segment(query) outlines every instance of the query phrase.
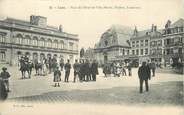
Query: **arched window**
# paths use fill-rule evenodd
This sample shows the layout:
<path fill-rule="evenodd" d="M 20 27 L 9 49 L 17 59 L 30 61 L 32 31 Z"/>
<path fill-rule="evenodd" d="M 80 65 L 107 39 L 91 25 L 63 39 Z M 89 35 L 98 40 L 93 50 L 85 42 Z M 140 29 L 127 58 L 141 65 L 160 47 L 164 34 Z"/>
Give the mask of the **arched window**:
<path fill-rule="evenodd" d="M 30 45 L 31 43 L 31 37 L 27 35 L 26 35 L 24 39 L 23 38 L 24 41 L 22 42 L 26 45 Z"/>
<path fill-rule="evenodd" d="M 64 49 L 64 41 L 62 39 L 59 44 L 59 48 L 62 49 Z"/>
<path fill-rule="evenodd" d="M 39 46 L 41 47 L 45 47 L 45 40 L 46 39 L 42 38 L 40 40 Z"/>
<path fill-rule="evenodd" d="M 39 38 L 35 37 L 33 39 L 32 45 L 34 46 L 38 46 L 38 39 Z"/>
<path fill-rule="evenodd" d="M 53 48 L 58 48 L 58 42 L 59 41 L 55 40 L 54 39 Z"/>
<path fill-rule="evenodd" d="M 73 43 L 71 42 L 69 42 L 69 50 L 73 50 Z"/>
<path fill-rule="evenodd" d="M 51 48 L 52 46 L 52 40 L 50 39 L 48 39 L 47 43 L 47 47 Z"/>
<path fill-rule="evenodd" d="M 19 33 L 16 37 L 16 43 L 18 44 L 22 44 L 23 36 L 20 34 Z"/>
<path fill-rule="evenodd" d="M 45 41 L 45 47 L 48 47 L 48 44 L 49 42 L 47 38 Z"/>

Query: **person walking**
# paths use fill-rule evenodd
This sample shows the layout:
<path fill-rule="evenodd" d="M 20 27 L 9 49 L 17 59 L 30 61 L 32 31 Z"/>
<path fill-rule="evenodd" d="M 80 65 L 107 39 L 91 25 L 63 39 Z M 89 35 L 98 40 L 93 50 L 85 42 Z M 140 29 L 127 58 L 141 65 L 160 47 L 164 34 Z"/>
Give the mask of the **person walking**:
<path fill-rule="evenodd" d="M 0 80 L 0 101 L 2 101 L 6 100 L 8 96 L 8 92 L 6 91 L 6 87 L 4 82 L 1 78 Z"/>
<path fill-rule="evenodd" d="M 96 75 L 100 74 L 98 72 L 98 63 L 97 65 L 96 60 L 94 60 L 91 66 L 92 80 L 95 81 L 96 81 Z"/>
<path fill-rule="evenodd" d="M 152 76 L 154 77 L 155 75 L 156 65 L 154 61 L 153 61 L 149 64 L 151 64 L 150 67 L 150 68 L 152 72 Z"/>
<path fill-rule="evenodd" d="M 130 62 L 127 67 L 129 76 L 132 76 L 132 68 Z"/>
<path fill-rule="evenodd" d="M 122 64 L 122 76 L 126 76 L 127 74 L 126 75 L 126 70 L 124 64 Z"/>
<path fill-rule="evenodd" d="M 80 78 L 79 71 L 80 73 L 80 64 L 79 64 L 77 59 L 76 58 L 74 65 L 73 64 L 74 72 L 74 78 L 73 82 L 75 83 L 77 77 L 80 79 L 78 80 L 82 80 Z"/>
<path fill-rule="evenodd" d="M 10 75 L 8 71 L 7 73 L 7 69 L 8 68 L 4 67 L 3 66 L 2 71 L 0 74 L 0 78 L 4 81 L 6 87 L 6 91 L 9 92 L 10 91 L 9 88 L 9 81 Z"/>
<path fill-rule="evenodd" d="M 55 83 L 54 87 L 58 87 L 56 86 L 60 87 L 59 81 L 60 83 L 61 79 L 61 73 L 58 66 L 57 68 L 56 66 L 56 70 L 54 72 L 54 80 L 53 80 Z"/>
<path fill-rule="evenodd" d="M 65 78 L 64 82 L 70 82 L 68 81 L 69 79 L 70 71 L 71 67 L 70 60 L 67 60 L 67 62 L 64 67 L 65 69 Z"/>
<path fill-rule="evenodd" d="M 138 71 L 138 75 L 140 83 L 140 90 L 139 90 L 141 94 L 143 91 L 143 82 L 145 82 L 146 91 L 148 92 L 149 91 L 148 80 L 149 79 L 150 80 L 151 79 L 151 75 L 149 67 L 146 65 L 146 62 L 143 62 L 141 67 L 139 67 Z"/>

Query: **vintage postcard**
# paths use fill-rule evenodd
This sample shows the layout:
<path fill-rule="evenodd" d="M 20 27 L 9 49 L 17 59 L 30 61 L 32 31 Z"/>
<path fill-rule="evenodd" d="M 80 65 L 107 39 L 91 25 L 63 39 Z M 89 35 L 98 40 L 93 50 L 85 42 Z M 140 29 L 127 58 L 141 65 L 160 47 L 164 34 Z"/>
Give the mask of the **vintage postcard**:
<path fill-rule="evenodd" d="M 0 115 L 35 115 L 39 114 L 50 115 L 116 115 L 184 115 L 184 111 L 183 107 L 184 97 L 183 83 L 184 77 L 184 0 L 0 0 Z"/>

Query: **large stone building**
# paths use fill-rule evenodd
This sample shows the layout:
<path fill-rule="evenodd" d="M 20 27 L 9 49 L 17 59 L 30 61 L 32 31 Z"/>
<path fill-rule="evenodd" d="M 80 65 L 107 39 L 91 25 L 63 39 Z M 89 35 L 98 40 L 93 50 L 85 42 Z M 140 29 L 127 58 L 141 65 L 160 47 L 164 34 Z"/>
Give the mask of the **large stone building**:
<path fill-rule="evenodd" d="M 169 19 L 167 23 L 166 22 L 165 29 L 163 31 L 164 47 L 164 53 L 165 51 L 164 55 L 165 63 L 167 65 L 173 64 L 177 64 L 179 62 L 183 62 L 184 64 L 183 60 L 184 62 L 184 19 L 179 19 L 179 20 L 175 22 L 174 21 L 173 25 Z"/>
<path fill-rule="evenodd" d="M 134 31 L 131 31 L 131 29 L 126 27 L 120 26 L 113 26 L 108 30 L 104 33 L 103 33 L 99 42 L 95 46 L 95 50 L 94 48 L 96 58 L 100 63 L 104 63 L 108 61 L 118 60 L 125 61 L 132 61 L 133 63 L 137 63 L 141 64 L 144 61 L 150 61 L 154 60 L 158 65 L 168 65 L 180 63 L 184 63 L 184 20 L 180 19 L 172 24 L 171 25 L 171 21 L 168 21 L 164 29 L 157 29 L 157 26 L 153 25 L 152 25 L 150 29 L 140 31 L 135 27 Z"/>
<path fill-rule="evenodd" d="M 119 25 L 113 25 L 113 26 L 109 28 L 106 32 L 103 33 L 100 40 L 95 46 L 94 51 L 96 58 L 100 64 L 102 64 L 110 61 L 119 60 L 123 60 L 120 58 L 122 58 L 129 55 L 129 51 L 131 47 L 130 46 L 130 36 L 131 36 L 133 31 L 128 27 L 123 26 Z"/>
<path fill-rule="evenodd" d="M 2 63 L 17 64 L 19 59 L 22 55 L 27 55 L 31 60 L 38 59 L 39 59 L 43 57 L 49 58 L 47 57 L 55 56 L 59 61 L 59 57 L 65 59 L 63 60 L 70 59 L 72 63 L 74 59 L 79 57 L 78 56 L 78 41 L 79 43 L 78 35 L 67 33 L 62 31 L 62 26 L 59 26 L 59 28 L 47 25 L 47 18 L 45 17 L 32 15 L 31 17 L 30 15 L 30 21 L 26 21 L 10 18 L 5 19 L 0 21 L 0 63 Z"/>
<path fill-rule="evenodd" d="M 134 32 L 130 39 L 131 43 L 131 53 L 129 57 L 132 61 L 136 62 L 141 63 L 144 61 L 153 60 L 158 61 L 160 64 L 162 60 L 163 43 L 161 38 L 162 34 L 157 30 L 157 26 L 153 25 L 152 25 L 151 29 L 139 31 L 135 28 Z"/>

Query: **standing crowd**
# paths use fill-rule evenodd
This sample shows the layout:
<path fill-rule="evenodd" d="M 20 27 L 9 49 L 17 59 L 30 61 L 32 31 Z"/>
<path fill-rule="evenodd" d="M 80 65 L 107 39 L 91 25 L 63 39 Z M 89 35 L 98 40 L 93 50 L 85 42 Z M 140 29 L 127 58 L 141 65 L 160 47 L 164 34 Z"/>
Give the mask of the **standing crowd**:
<path fill-rule="evenodd" d="M 40 69 L 41 69 L 42 72 L 47 74 L 47 69 L 51 75 L 52 71 L 53 73 L 53 77 L 54 87 L 59 87 L 60 85 L 61 79 L 61 75 L 63 74 L 65 78 L 64 77 L 64 82 L 68 83 L 69 82 L 70 72 L 73 67 L 74 76 L 73 79 L 74 84 L 77 81 L 81 82 L 96 81 L 96 75 L 98 75 L 98 64 L 95 59 L 94 61 L 85 59 L 87 60 L 82 59 L 78 61 L 79 60 L 75 60 L 75 62 L 72 66 L 69 59 L 65 64 L 63 60 L 62 61 L 61 59 L 59 63 L 57 63 L 56 59 L 45 60 L 41 63 L 37 61 L 35 63 L 28 61 L 30 59 L 23 57 L 25 58 L 21 58 L 20 63 L 20 71 L 23 73 L 25 78 L 25 73 L 23 72 L 27 71 L 29 78 L 31 78 L 31 74 L 32 68 L 36 68 L 36 75 L 40 74 L 37 69 L 39 64 L 40 64 L 39 70 Z M 151 73 L 154 78 L 155 75 L 156 65 L 154 61 L 151 62 L 147 61 L 148 62 L 143 62 L 141 66 L 138 69 L 138 74 L 140 86 L 140 93 L 143 93 L 143 84 L 145 81 L 145 88 L 147 92 L 149 91 L 149 87 L 148 82 L 151 78 Z M 114 74 L 114 77 L 122 75 L 123 76 L 132 76 L 132 67 L 130 63 L 127 64 L 123 63 L 118 63 L 114 63 L 104 64 L 103 68 L 103 72 L 106 78 L 108 74 Z M 5 99 L 7 96 L 7 92 L 9 92 L 9 81 L 10 75 L 6 67 L 2 67 L 2 71 L 0 74 L 0 95 L 1 99 Z M 127 71 L 128 69 L 128 73 L 127 75 Z"/>
<path fill-rule="evenodd" d="M 103 66 L 103 73 L 105 74 L 105 78 L 106 77 L 112 74 L 114 75 L 115 78 L 116 76 L 119 77 L 122 75 L 123 76 L 128 76 L 126 75 L 131 76 L 132 76 L 132 67 L 130 63 L 116 62 L 115 61 L 112 63 L 105 63 Z"/>
<path fill-rule="evenodd" d="M 78 60 L 75 60 L 75 63 L 73 65 L 74 75 L 73 80 L 74 84 L 77 80 L 81 82 L 86 81 L 86 82 L 91 81 L 96 81 L 96 75 L 98 75 L 98 65 L 96 61 L 96 60 L 91 61 L 87 60 L 80 60 L 78 63 Z M 65 75 L 64 82 L 69 82 L 70 73 L 72 66 L 70 63 L 70 59 L 69 61 L 68 59 L 66 64 L 62 63 L 64 62 L 60 63 L 60 69 L 59 71 L 59 66 L 57 66 L 55 71 L 54 72 L 54 79 L 55 85 L 53 86 L 57 87 L 55 86 L 60 86 L 59 83 L 60 81 L 61 83 L 61 74 L 64 73 L 63 71 L 65 70 Z"/>

